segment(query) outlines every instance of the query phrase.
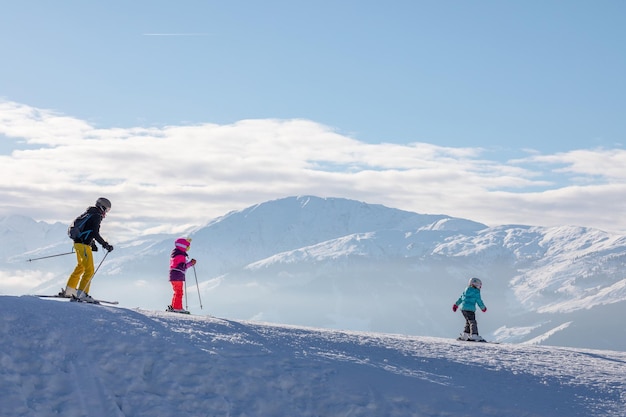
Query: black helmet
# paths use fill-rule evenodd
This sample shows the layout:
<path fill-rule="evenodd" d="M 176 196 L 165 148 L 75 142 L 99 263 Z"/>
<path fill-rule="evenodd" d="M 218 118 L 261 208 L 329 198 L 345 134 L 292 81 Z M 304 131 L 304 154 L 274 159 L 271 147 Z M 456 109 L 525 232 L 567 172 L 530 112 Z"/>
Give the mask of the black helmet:
<path fill-rule="evenodd" d="M 96 203 L 96 207 L 106 213 L 107 212 L 111 209 L 111 203 L 107 198 L 101 197 L 97 199 Z"/>

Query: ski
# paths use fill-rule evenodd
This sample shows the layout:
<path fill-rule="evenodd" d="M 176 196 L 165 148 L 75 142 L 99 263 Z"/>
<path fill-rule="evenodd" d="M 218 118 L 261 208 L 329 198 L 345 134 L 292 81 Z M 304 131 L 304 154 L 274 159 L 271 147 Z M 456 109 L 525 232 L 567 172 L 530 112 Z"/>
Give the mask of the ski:
<path fill-rule="evenodd" d="M 77 302 L 91 304 L 105 304 L 116 305 L 120 303 L 117 301 L 110 301 L 92 298 L 91 300 L 84 300 L 76 297 L 72 297 L 69 302 Z"/>
<path fill-rule="evenodd" d="M 116 305 L 120 303 L 117 301 L 110 301 L 97 299 L 93 299 L 94 302 L 83 301 L 77 298 L 73 297 L 67 297 L 59 295 L 35 295 L 36 297 L 43 298 L 53 298 L 66 299 L 70 301 L 71 302 L 80 302 L 94 304 L 105 304 Z"/>
<path fill-rule="evenodd" d="M 164 311 L 174 313 L 190 315 L 190 312 L 186 310 L 177 310 L 170 307 L 172 306 L 168 306 L 168 308 Z"/>
<path fill-rule="evenodd" d="M 460 341 L 474 343 L 485 343 L 494 344 L 498 344 L 501 342 L 490 341 L 484 340 L 486 339 L 478 340 L 464 339 L 459 337 L 455 339 L 458 341 Z"/>

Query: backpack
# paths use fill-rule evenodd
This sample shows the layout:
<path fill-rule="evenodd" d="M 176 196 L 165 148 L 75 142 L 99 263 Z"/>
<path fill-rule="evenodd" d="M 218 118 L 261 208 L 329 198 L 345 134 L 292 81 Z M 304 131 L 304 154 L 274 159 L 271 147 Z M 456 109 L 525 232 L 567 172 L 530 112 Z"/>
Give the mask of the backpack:
<path fill-rule="evenodd" d="M 84 226 L 92 215 L 91 213 L 86 212 L 79 216 L 78 216 L 68 228 L 68 236 L 73 240 L 81 239 L 83 234 L 85 234 L 83 231 Z M 89 234 L 92 231 L 87 231 L 86 234 Z"/>

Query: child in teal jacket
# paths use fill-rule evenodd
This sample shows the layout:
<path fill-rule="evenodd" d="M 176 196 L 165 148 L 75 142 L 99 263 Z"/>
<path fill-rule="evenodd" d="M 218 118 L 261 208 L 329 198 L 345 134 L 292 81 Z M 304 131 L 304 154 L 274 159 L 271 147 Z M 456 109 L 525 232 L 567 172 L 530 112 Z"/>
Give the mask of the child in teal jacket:
<path fill-rule="evenodd" d="M 482 300 L 480 291 L 482 286 L 481 280 L 477 278 L 471 278 L 469 281 L 468 286 L 459 298 L 454 304 L 452 308 L 455 313 L 460 306 L 463 315 L 466 321 L 464 331 L 459 337 L 458 340 L 485 341 L 479 334 L 475 315 L 476 305 L 478 305 L 483 312 L 488 311 Z"/>

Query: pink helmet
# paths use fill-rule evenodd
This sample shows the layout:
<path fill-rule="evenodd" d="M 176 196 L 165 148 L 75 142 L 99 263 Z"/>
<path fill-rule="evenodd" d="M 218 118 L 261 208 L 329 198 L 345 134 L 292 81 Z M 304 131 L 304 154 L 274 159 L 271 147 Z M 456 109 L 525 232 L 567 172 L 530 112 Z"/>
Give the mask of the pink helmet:
<path fill-rule="evenodd" d="M 175 242 L 175 246 L 180 249 L 184 251 L 188 251 L 190 247 L 191 242 L 192 238 L 177 238 Z"/>

